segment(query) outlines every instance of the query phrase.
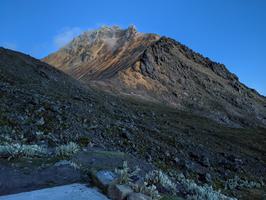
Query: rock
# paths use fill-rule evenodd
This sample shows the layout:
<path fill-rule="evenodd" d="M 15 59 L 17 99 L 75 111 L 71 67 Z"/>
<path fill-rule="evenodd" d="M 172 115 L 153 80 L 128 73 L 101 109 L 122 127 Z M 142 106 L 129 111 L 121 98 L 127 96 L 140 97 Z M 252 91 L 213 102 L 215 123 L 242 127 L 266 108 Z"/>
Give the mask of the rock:
<path fill-rule="evenodd" d="M 175 157 L 174 160 L 176 164 L 180 164 L 180 159 L 177 157 Z"/>
<path fill-rule="evenodd" d="M 54 166 L 59 167 L 65 165 L 69 165 L 72 163 L 70 161 L 66 160 L 62 160 L 57 162 L 54 164 Z"/>
<path fill-rule="evenodd" d="M 105 170 L 100 170 L 102 171 L 98 171 L 95 175 L 94 180 L 95 184 L 97 184 L 100 188 L 105 189 L 107 189 L 108 185 L 109 185 L 114 182 L 114 180 L 118 177 L 113 172 Z"/>
<path fill-rule="evenodd" d="M 109 197 L 114 200 L 122 200 L 126 198 L 129 194 L 133 192 L 133 191 L 129 186 L 125 185 L 110 185 L 108 188 L 108 193 L 107 191 L 108 197 Z"/>
<path fill-rule="evenodd" d="M 166 158 L 167 157 L 171 157 L 170 153 L 167 151 L 165 153 Z"/>
<path fill-rule="evenodd" d="M 148 152 L 145 157 L 148 162 L 152 162 L 152 157 Z"/>
<path fill-rule="evenodd" d="M 44 118 L 42 116 L 36 123 L 37 125 L 41 125 L 40 126 L 45 124 Z"/>
<path fill-rule="evenodd" d="M 209 158 L 205 157 L 203 157 L 202 162 L 201 162 L 203 166 L 208 167 L 212 166 L 210 164 Z"/>
<path fill-rule="evenodd" d="M 52 104 L 50 108 L 51 110 L 51 111 L 59 113 L 61 113 L 60 106 L 55 104 L 53 106 Z"/>
<path fill-rule="evenodd" d="M 123 129 L 122 136 L 124 138 L 128 140 L 130 140 L 131 136 L 129 132 L 125 129 Z"/>
<path fill-rule="evenodd" d="M 132 193 L 128 195 L 127 200 L 152 200 L 152 198 L 141 193 Z"/>
<path fill-rule="evenodd" d="M 46 110 L 45 109 L 45 108 L 41 106 L 37 111 L 37 113 L 41 113 Z"/>
<path fill-rule="evenodd" d="M 208 173 L 207 174 L 206 172 L 205 179 L 207 183 L 211 183 L 212 179 L 211 175 Z"/>

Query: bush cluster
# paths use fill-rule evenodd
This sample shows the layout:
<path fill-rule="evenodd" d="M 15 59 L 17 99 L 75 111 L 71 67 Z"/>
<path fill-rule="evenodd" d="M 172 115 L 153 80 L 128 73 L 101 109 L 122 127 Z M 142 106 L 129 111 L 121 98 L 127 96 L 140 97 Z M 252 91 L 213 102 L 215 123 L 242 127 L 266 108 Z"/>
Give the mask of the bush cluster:
<path fill-rule="evenodd" d="M 20 157 L 39 157 L 47 155 L 47 149 L 37 145 L 32 145 L 20 144 L 16 143 L 14 144 L 10 144 L 0 145 L 0 156 L 5 157 L 11 158 Z"/>
<path fill-rule="evenodd" d="M 79 145 L 73 142 L 70 142 L 70 143 L 58 146 L 57 148 L 56 146 L 55 153 L 58 156 L 67 157 L 72 155 L 78 152 L 80 149 Z"/>

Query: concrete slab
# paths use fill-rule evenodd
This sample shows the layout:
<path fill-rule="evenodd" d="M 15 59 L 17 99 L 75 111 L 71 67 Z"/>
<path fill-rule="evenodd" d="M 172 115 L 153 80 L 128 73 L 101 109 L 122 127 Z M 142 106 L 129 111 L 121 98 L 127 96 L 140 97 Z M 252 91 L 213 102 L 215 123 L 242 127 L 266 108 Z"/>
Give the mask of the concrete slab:
<path fill-rule="evenodd" d="M 90 188 L 83 184 L 70 184 L 72 185 L 67 185 L 50 188 L 42 189 L 29 192 L 25 192 L 11 195 L 1 196 L 0 195 L 0 200 L 109 200 L 108 198 L 93 188 Z"/>

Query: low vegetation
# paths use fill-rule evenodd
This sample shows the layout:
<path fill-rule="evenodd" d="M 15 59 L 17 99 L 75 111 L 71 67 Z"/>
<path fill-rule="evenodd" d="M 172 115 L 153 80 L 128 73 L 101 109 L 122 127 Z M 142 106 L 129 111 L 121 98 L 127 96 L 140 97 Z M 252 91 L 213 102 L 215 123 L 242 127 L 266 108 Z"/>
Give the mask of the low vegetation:
<path fill-rule="evenodd" d="M 68 157 L 78 152 L 80 149 L 79 145 L 73 142 L 71 142 L 67 144 L 60 145 L 55 148 L 54 153 L 52 153 L 53 151 L 49 151 L 47 147 L 45 147 L 35 144 L 30 144 L 10 143 L 6 143 L 0 144 L 0 157 L 10 159 L 20 157 L 44 157 L 50 155 L 61 157 Z"/>
<path fill-rule="evenodd" d="M 137 175 L 139 172 L 140 170 L 137 166 L 136 169 L 133 171 L 132 172 L 128 166 L 127 162 L 123 162 L 123 165 L 121 169 L 115 169 L 115 172 L 118 176 L 117 182 L 120 184 L 126 184 L 132 182 L 132 177 Z"/>
<path fill-rule="evenodd" d="M 0 145 L 0 157 L 6 157 L 10 159 L 10 158 L 21 157 L 35 157 L 46 156 L 47 154 L 47 149 L 37 145 L 31 145 L 21 144 L 15 143 L 17 144 L 10 144 Z"/>
<path fill-rule="evenodd" d="M 125 161 L 121 169 L 116 169 L 115 171 L 118 175 L 118 184 L 126 184 L 130 186 L 135 192 L 139 192 L 147 195 L 156 200 L 158 199 L 162 199 L 163 196 L 158 191 L 157 187 L 163 187 L 166 191 L 170 191 L 170 193 L 175 194 L 177 193 L 177 184 L 181 185 L 184 189 L 184 196 L 186 196 L 186 199 L 193 200 L 236 200 L 236 198 L 232 198 L 227 196 L 223 194 L 219 191 L 215 191 L 212 186 L 206 185 L 201 186 L 197 184 L 192 180 L 186 179 L 183 174 L 179 174 L 176 178 L 176 183 L 166 174 L 159 170 L 154 170 L 147 173 L 143 181 L 134 182 L 132 178 L 138 174 L 138 170 L 130 170 L 130 169 Z"/>
<path fill-rule="evenodd" d="M 176 189 L 176 184 L 165 174 L 160 170 L 154 170 L 146 174 L 145 178 L 145 182 L 146 182 L 150 185 L 157 185 L 159 184 L 163 186 L 163 187 L 173 191 L 177 190 Z"/>
<path fill-rule="evenodd" d="M 225 189 L 229 190 L 238 189 L 245 189 L 260 188 L 265 185 L 264 184 L 264 183 L 261 179 L 260 183 L 255 181 L 251 181 L 245 180 L 242 179 L 237 176 L 233 177 L 235 178 L 229 179 L 225 182 Z"/>
<path fill-rule="evenodd" d="M 57 147 L 56 146 L 55 153 L 57 156 L 66 157 L 70 156 L 78 152 L 80 149 L 79 145 L 75 144 L 77 143 L 71 142 L 70 143 L 63 145 L 61 145 Z"/>
<path fill-rule="evenodd" d="M 183 174 L 179 174 L 178 179 L 179 182 L 184 188 L 187 193 L 187 199 L 192 200 L 236 200 L 236 198 L 232 198 L 225 195 L 220 192 L 222 191 L 215 191 L 212 186 L 206 185 L 201 186 L 197 184 L 192 180 L 186 179 L 184 175 Z"/>
<path fill-rule="evenodd" d="M 144 184 L 139 184 L 129 183 L 129 184 L 134 191 L 140 193 L 142 193 L 146 195 L 151 197 L 152 199 L 157 200 L 161 199 L 161 195 L 159 193 L 159 191 L 158 191 L 156 186 L 154 185 L 150 185 L 146 182 L 142 183 Z"/>

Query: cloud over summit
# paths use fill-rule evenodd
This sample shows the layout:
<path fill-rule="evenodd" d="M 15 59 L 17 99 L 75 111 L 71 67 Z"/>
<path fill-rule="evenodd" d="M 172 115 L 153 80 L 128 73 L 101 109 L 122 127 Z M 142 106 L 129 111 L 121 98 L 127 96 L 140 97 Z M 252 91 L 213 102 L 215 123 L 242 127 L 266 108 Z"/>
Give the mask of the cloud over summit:
<path fill-rule="evenodd" d="M 68 28 L 64 28 L 60 33 L 59 31 L 59 34 L 54 37 L 54 44 L 57 48 L 61 48 L 62 47 L 72 40 L 75 37 L 79 35 L 82 31 L 82 29 L 78 27 L 66 27 Z"/>

